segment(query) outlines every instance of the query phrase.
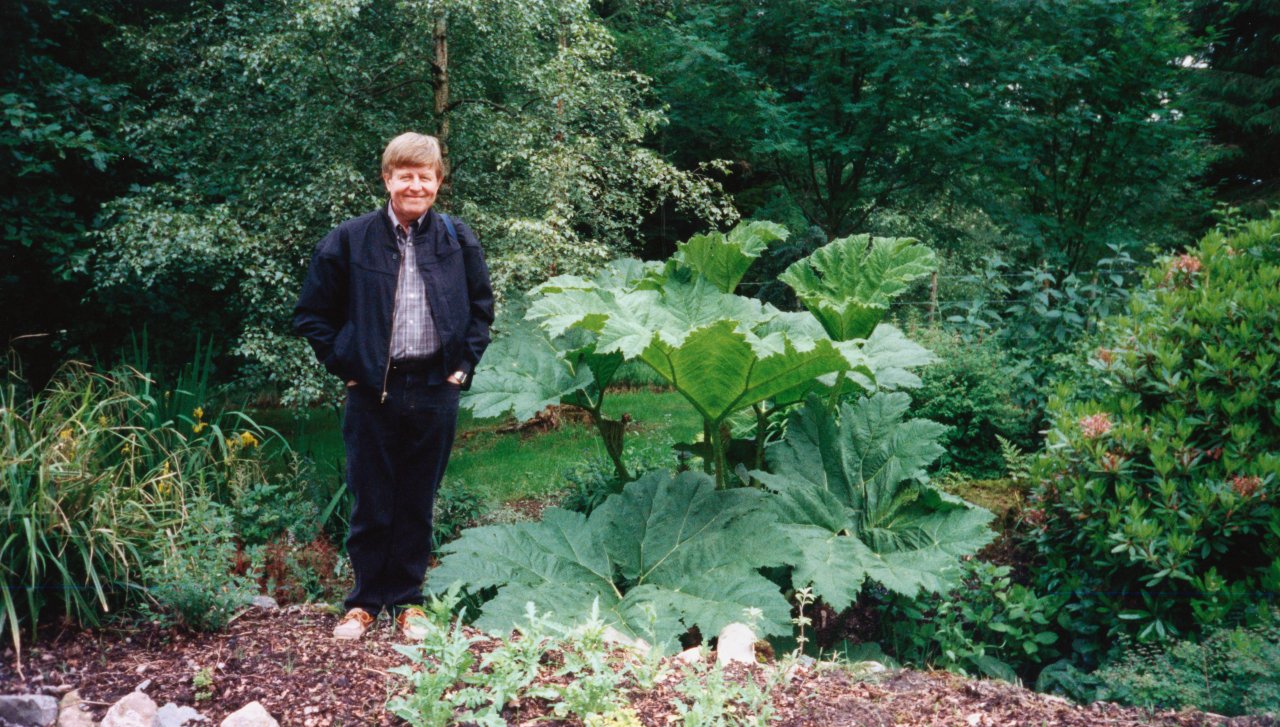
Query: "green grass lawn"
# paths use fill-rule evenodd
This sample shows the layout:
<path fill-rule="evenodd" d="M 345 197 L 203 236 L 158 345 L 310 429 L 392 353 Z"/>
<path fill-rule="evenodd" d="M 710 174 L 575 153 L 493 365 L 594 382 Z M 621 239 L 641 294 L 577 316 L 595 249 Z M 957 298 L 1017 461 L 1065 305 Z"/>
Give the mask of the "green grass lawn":
<path fill-rule="evenodd" d="M 564 471 L 580 463 L 607 459 L 598 436 L 588 423 L 567 422 L 555 430 L 543 433 L 498 433 L 504 421 L 495 419 L 477 419 L 464 412 L 460 415 L 457 437 L 443 487 L 463 487 L 496 504 L 524 498 L 546 496 L 564 489 Z M 626 436 L 629 465 L 640 455 L 652 460 L 654 450 L 670 451 L 672 443 L 689 441 L 702 430 L 701 419 L 678 393 L 636 390 L 611 392 L 606 399 L 606 413 L 613 418 L 629 412 L 633 419 Z M 252 412 L 255 420 L 280 432 L 297 451 L 314 460 L 322 476 L 340 478 L 344 464 L 340 412 L 331 408 L 318 408 L 297 412 L 283 409 Z"/>

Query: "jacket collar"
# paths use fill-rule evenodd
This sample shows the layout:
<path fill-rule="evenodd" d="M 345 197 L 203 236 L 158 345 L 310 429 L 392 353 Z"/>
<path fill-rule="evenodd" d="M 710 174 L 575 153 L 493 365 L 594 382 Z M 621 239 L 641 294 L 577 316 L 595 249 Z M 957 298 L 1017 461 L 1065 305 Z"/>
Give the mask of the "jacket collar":
<path fill-rule="evenodd" d="M 438 222 L 439 214 L 433 206 L 418 219 L 416 232 L 413 236 L 413 243 L 418 246 L 435 238 L 435 254 L 444 254 L 448 244 L 448 235 L 434 235 L 435 231 L 442 227 L 443 223 Z M 393 250 L 398 249 L 395 228 L 397 224 L 389 202 L 379 209 L 379 216 L 382 220 L 384 229 L 388 236 L 387 243 Z"/>

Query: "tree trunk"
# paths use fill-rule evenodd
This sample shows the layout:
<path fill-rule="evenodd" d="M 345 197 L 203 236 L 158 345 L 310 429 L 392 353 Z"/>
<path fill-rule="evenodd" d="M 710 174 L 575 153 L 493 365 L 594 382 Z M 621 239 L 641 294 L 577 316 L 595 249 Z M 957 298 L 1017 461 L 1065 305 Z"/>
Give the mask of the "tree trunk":
<path fill-rule="evenodd" d="M 449 121 L 448 113 L 449 93 L 447 27 L 446 17 L 442 14 L 436 19 L 433 32 L 434 48 L 434 59 L 432 69 L 432 79 L 434 90 L 434 111 L 439 125 L 436 136 L 440 140 L 442 155 L 447 163 L 448 153 Z"/>

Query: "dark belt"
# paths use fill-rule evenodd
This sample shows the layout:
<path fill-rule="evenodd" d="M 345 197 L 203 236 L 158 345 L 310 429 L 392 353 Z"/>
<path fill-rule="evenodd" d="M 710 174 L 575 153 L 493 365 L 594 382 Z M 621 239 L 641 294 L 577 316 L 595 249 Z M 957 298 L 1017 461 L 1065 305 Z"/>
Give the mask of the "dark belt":
<path fill-rule="evenodd" d="M 423 359 L 416 359 L 393 361 L 390 368 L 390 372 L 394 374 L 414 374 L 429 373 L 439 368 L 440 362 L 438 357 Z"/>

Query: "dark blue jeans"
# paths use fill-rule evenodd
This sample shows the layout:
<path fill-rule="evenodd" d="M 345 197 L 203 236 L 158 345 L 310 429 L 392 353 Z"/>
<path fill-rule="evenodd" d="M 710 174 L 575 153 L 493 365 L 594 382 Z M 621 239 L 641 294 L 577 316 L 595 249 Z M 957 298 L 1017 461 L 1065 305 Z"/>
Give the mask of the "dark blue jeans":
<path fill-rule="evenodd" d="M 381 392 L 363 387 L 349 388 L 343 422 L 346 462 L 347 485 L 354 499 L 346 545 L 355 576 L 355 586 L 345 601 L 346 608 L 361 607 L 376 616 L 384 607 L 390 609 L 423 602 L 422 587 L 431 555 L 433 502 L 446 468 L 456 429 L 460 387 L 449 383 L 429 384 L 427 373 L 393 373 L 388 378 L 386 402 L 380 402 Z"/>

